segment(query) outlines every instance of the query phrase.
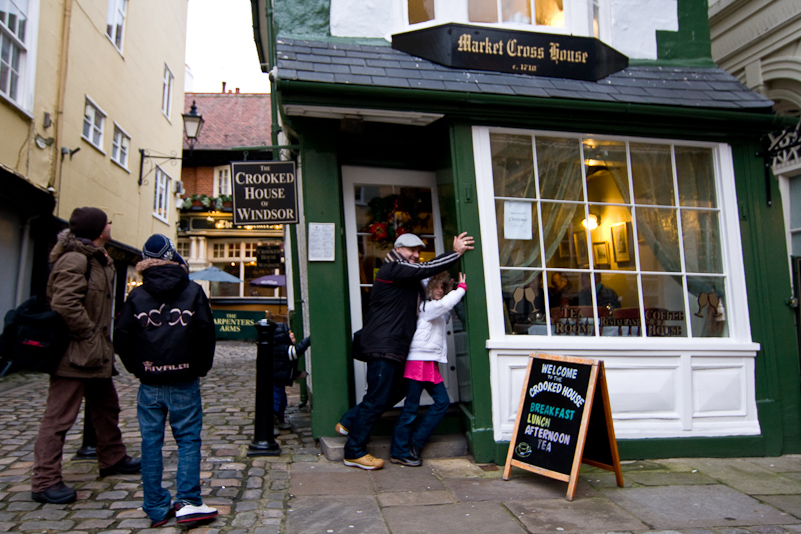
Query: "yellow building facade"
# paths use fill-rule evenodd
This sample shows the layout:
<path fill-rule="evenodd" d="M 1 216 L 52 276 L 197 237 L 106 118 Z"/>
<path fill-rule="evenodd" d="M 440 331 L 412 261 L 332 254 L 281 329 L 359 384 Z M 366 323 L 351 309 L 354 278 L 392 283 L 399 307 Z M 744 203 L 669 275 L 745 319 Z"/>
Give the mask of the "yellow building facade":
<path fill-rule="evenodd" d="M 109 252 L 117 263 L 117 297 L 121 297 L 139 248 L 151 233 L 162 233 L 174 239 L 177 218 L 176 193 L 181 190 L 182 119 L 187 7 L 187 0 L 129 2 L 125 0 L 9 0 L 0 5 L 0 35 L 4 49 L 0 64 L 0 178 L 2 182 L 0 225 L 0 274 L 15 283 L 0 291 L 0 313 L 15 306 L 42 282 L 49 247 L 74 208 L 93 205 L 104 210 L 113 222 Z"/>

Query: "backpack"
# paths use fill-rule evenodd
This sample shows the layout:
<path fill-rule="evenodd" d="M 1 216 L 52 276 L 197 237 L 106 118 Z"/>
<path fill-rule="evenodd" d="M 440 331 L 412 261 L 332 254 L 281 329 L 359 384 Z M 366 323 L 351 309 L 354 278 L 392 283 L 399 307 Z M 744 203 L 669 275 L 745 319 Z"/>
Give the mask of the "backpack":
<path fill-rule="evenodd" d="M 5 316 L 3 330 L 0 336 L 0 377 L 10 373 L 22 370 L 49 373 L 53 371 L 68 347 L 70 339 L 70 331 L 59 312 L 51 310 L 45 295 L 41 294 L 25 301 L 15 309 L 9 310 Z M 85 275 L 88 283 L 91 265 L 88 261 Z"/>

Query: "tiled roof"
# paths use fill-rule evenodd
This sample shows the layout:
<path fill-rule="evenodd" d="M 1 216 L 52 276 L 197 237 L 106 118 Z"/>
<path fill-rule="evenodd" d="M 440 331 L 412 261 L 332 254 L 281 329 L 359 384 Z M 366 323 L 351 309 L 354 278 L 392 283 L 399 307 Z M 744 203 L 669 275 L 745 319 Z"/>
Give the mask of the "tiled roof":
<path fill-rule="evenodd" d="M 186 93 L 184 112 L 188 112 L 194 100 L 199 113 L 203 116 L 204 124 L 195 147 L 196 150 L 228 149 L 236 147 L 269 145 L 271 136 L 270 94 L 222 93 Z M 189 146 L 185 143 L 185 149 Z"/>
<path fill-rule="evenodd" d="M 453 69 L 410 55 L 387 46 L 367 45 L 280 38 L 277 43 L 279 79 L 336 84 L 380 86 L 384 87 L 547 98 L 576 99 L 608 102 L 649 104 L 714 109 L 765 111 L 773 105 L 770 100 L 740 84 L 738 80 L 720 68 L 632 66 L 595 82 L 483 71 Z"/>

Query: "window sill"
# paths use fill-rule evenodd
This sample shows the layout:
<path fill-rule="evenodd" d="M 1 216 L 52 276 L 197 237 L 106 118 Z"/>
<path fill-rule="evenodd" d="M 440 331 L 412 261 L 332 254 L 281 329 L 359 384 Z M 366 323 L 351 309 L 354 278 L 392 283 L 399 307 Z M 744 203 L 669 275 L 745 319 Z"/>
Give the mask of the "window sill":
<path fill-rule="evenodd" d="M 107 155 L 105 151 L 100 147 L 94 144 L 91 140 L 86 137 L 82 135 L 81 138 L 96 150 L 105 156 L 106 155 Z"/>

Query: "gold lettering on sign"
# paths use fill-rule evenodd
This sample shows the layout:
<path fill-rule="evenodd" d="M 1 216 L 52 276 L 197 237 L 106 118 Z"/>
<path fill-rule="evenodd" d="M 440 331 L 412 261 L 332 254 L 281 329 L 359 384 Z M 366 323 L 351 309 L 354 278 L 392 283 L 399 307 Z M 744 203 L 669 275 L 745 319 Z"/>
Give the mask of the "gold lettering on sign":
<path fill-rule="evenodd" d="M 512 57 L 516 57 L 538 59 L 543 59 L 545 52 L 543 47 L 530 46 L 518 44 L 517 39 L 512 39 L 507 44 L 507 54 Z"/>
<path fill-rule="evenodd" d="M 550 45 L 550 60 L 558 64 L 561 61 L 571 63 L 587 63 L 588 53 L 586 52 L 571 50 L 561 50 L 559 43 L 551 42 Z"/>
<path fill-rule="evenodd" d="M 459 36 L 457 52 L 464 52 L 497 55 L 503 55 L 503 41 L 501 40 L 495 43 L 491 42 L 488 37 L 481 41 L 473 41 L 470 34 L 463 34 Z"/>

